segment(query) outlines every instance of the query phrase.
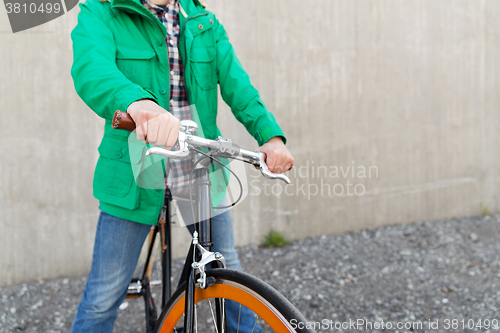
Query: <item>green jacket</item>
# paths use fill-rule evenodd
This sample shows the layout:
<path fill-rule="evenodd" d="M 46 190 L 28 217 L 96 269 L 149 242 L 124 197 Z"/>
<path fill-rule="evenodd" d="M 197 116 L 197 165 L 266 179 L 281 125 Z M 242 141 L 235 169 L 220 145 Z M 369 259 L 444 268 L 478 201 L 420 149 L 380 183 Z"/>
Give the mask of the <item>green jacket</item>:
<path fill-rule="evenodd" d="M 96 166 L 93 184 L 94 195 L 100 202 L 101 209 L 111 215 L 146 224 L 155 224 L 163 203 L 164 189 L 146 189 L 137 185 L 132 171 L 126 131 L 111 129 L 111 119 L 116 110 L 126 111 L 131 102 L 146 98 L 153 100 L 165 109 L 169 107 L 169 70 L 167 48 L 165 42 L 166 30 L 163 24 L 137 0 L 88 0 L 80 5 L 81 11 L 78 16 L 78 23 L 72 32 L 74 59 L 71 71 L 77 93 L 92 110 L 105 120 L 104 136 L 98 149 L 100 156 Z M 217 84 L 219 84 L 223 100 L 231 107 L 232 112 L 261 145 L 274 136 L 284 136 L 274 117 L 267 109 L 236 56 L 223 27 L 212 13 L 205 10 L 198 0 L 180 0 L 180 29 L 179 51 L 184 68 L 185 81 L 189 102 L 196 106 L 205 137 L 215 139 L 220 133 L 216 125 L 217 109 Z"/>

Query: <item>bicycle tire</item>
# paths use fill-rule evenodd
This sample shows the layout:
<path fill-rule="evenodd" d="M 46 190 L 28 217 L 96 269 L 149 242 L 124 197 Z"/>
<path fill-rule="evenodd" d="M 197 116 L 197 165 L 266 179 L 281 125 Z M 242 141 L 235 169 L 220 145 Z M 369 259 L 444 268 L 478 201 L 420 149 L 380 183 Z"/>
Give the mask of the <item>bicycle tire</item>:
<path fill-rule="evenodd" d="M 195 292 L 195 303 L 197 304 L 203 300 L 215 298 L 228 299 L 239 303 L 245 306 L 251 310 L 266 323 L 275 332 L 289 332 L 310 333 L 315 331 L 306 327 L 307 321 L 299 311 L 283 296 L 273 288 L 259 279 L 244 272 L 228 269 L 211 269 L 206 271 L 207 279 L 211 277 L 215 278 L 215 283 L 204 289 L 197 286 Z M 184 282 L 174 293 L 161 314 L 154 332 L 157 333 L 168 333 L 173 332 L 176 326 L 183 321 L 186 286 Z"/>

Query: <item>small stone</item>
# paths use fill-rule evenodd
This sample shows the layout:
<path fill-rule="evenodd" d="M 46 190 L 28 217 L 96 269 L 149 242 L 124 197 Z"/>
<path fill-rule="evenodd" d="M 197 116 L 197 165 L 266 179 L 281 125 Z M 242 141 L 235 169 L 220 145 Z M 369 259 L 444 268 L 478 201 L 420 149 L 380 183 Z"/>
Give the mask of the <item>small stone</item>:
<path fill-rule="evenodd" d="M 10 310 L 11 313 L 14 314 L 16 313 L 16 308 L 15 307 L 11 307 Z"/>
<path fill-rule="evenodd" d="M 378 305 L 382 305 L 383 304 L 382 300 L 378 299 L 374 302 Z"/>
<path fill-rule="evenodd" d="M 272 276 L 279 276 L 280 274 L 281 273 L 277 270 L 276 270 L 272 272 Z"/>
<path fill-rule="evenodd" d="M 127 302 L 123 302 L 119 307 L 120 310 L 125 310 L 129 305 L 129 303 Z"/>
<path fill-rule="evenodd" d="M 402 250 L 400 251 L 400 255 L 408 256 L 412 254 L 412 252 L 410 250 L 406 249 L 407 250 Z"/>
<path fill-rule="evenodd" d="M 470 239 L 474 242 L 476 242 L 478 239 L 478 235 L 474 233 L 471 233 L 470 235 Z"/>
<path fill-rule="evenodd" d="M 448 303 L 448 299 L 447 298 L 443 298 L 442 301 L 443 304 L 447 304 Z"/>
<path fill-rule="evenodd" d="M 303 297 L 307 300 L 311 300 L 312 298 L 312 296 L 310 295 L 306 295 Z"/>
<path fill-rule="evenodd" d="M 24 331 L 26 330 L 26 326 L 25 324 L 21 324 L 19 325 L 18 325 L 14 328 L 16 332 L 17 331 Z"/>
<path fill-rule="evenodd" d="M 67 284 L 69 283 L 69 279 L 67 278 L 66 278 L 62 280 L 62 283 L 66 285 Z"/>
<path fill-rule="evenodd" d="M 31 310 L 35 310 L 43 305 L 43 301 L 41 300 L 38 301 L 38 302 L 31 306 Z"/>

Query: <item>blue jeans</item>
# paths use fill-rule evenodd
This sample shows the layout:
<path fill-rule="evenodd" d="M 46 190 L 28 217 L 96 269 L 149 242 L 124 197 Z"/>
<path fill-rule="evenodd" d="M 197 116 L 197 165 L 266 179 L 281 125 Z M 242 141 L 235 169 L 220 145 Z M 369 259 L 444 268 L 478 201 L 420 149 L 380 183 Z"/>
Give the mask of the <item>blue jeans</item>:
<path fill-rule="evenodd" d="M 149 232 L 150 226 L 115 217 L 101 211 L 97 225 L 91 269 L 85 289 L 71 328 L 71 332 L 100 333 L 112 332 L 118 308 L 125 298 L 129 284 L 131 280 L 144 242 Z M 212 250 L 222 253 L 226 259 L 226 268 L 242 269 L 234 245 L 234 238 L 231 218 L 229 212 L 225 212 L 212 218 L 212 236 L 214 245 Z M 239 305 L 227 299 L 226 307 L 228 331 L 235 331 L 237 325 L 239 310 Z M 254 314 L 243 306 L 239 326 L 241 332 L 250 332 L 255 323 Z M 190 215 L 181 206 L 180 210 L 183 217 Z M 260 332 L 260 327 L 256 327 L 254 332 Z"/>

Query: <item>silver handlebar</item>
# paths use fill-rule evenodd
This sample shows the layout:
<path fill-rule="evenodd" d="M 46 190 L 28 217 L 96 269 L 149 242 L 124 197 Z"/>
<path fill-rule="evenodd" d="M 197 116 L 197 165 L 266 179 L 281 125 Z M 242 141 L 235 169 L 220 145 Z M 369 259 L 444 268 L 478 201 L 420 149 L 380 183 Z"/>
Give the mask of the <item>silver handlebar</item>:
<path fill-rule="evenodd" d="M 264 160 L 264 155 L 262 152 L 258 152 L 259 154 L 259 168 L 263 176 L 269 179 L 279 179 L 283 181 L 288 184 L 292 183 L 291 182 L 290 179 L 286 176 L 282 174 L 273 173 L 268 169 L 267 165 Z"/>
<path fill-rule="evenodd" d="M 197 131 L 197 124 L 191 120 L 181 120 L 178 139 L 179 149 L 175 151 L 172 151 L 157 147 L 155 147 L 148 149 L 145 155 L 155 154 L 175 159 L 186 158 L 189 154 L 189 150 L 190 146 L 197 148 L 207 148 L 216 151 L 221 155 L 225 155 L 229 157 L 240 157 L 244 160 L 259 167 L 262 175 L 269 179 L 279 179 L 290 185 L 291 182 L 289 178 L 283 174 L 274 173 L 269 170 L 265 162 L 265 157 L 263 153 L 239 148 L 232 145 L 231 140 L 224 140 L 221 136 L 216 140 L 207 139 L 192 135 L 191 131 Z"/>

